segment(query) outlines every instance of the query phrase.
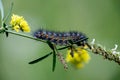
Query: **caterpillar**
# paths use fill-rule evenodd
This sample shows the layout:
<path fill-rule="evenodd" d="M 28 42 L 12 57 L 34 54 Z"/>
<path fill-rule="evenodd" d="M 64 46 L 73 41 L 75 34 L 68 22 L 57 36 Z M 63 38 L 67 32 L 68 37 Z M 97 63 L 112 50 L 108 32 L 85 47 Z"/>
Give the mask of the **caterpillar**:
<path fill-rule="evenodd" d="M 87 43 L 88 36 L 87 38 L 86 35 L 80 32 L 73 31 L 67 32 L 58 32 L 50 31 L 41 29 L 39 30 L 34 33 L 34 37 L 44 40 L 46 40 L 53 43 L 57 45 L 61 45 L 66 46 L 66 45 L 75 44 L 79 46 L 84 45 L 86 43 Z"/>

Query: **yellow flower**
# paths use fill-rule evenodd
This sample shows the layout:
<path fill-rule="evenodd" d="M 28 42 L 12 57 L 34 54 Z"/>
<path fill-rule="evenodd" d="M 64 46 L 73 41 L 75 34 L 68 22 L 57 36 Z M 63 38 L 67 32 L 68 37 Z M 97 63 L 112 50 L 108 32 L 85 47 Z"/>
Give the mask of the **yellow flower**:
<path fill-rule="evenodd" d="M 73 58 L 70 54 L 71 50 L 69 49 L 67 52 L 66 61 L 72 63 L 76 68 L 80 68 L 84 67 L 84 63 L 88 63 L 90 59 L 90 57 L 88 53 L 85 49 L 81 48 L 77 48 L 73 51 L 74 55 Z"/>
<path fill-rule="evenodd" d="M 24 19 L 22 16 L 20 16 L 13 14 L 11 18 L 10 24 L 12 25 L 13 29 L 17 32 L 19 32 L 19 30 L 26 32 L 30 32 L 30 28 L 28 24 Z"/>
<path fill-rule="evenodd" d="M 24 20 L 20 22 L 20 25 L 23 31 L 28 32 L 30 32 L 30 28 L 28 26 L 27 22 Z"/>
<path fill-rule="evenodd" d="M 17 32 L 19 32 L 20 27 L 17 25 L 12 28 Z"/>

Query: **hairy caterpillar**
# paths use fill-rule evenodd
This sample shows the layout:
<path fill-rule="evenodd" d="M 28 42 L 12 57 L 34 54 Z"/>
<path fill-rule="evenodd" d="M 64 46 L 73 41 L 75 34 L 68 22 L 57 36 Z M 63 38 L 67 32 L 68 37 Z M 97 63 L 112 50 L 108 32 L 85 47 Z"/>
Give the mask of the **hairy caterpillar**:
<path fill-rule="evenodd" d="M 86 34 L 82 34 L 84 33 L 74 31 L 70 32 L 58 32 L 50 31 L 41 29 L 39 30 L 34 33 L 34 37 L 44 40 L 46 40 L 53 43 L 57 45 L 61 45 L 66 46 L 66 45 L 75 44 L 79 46 L 83 45 L 88 42 L 87 41 L 88 38 L 84 35 Z"/>

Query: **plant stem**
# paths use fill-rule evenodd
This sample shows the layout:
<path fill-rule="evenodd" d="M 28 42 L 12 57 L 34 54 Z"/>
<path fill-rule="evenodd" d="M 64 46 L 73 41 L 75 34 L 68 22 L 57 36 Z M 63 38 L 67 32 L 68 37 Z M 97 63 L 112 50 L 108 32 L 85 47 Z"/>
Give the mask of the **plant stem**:
<path fill-rule="evenodd" d="M 40 41 L 46 43 L 48 42 L 46 41 L 42 40 L 28 35 L 16 32 L 9 30 L 5 30 L 5 32 L 6 32 L 16 35 L 24 37 L 35 40 Z"/>

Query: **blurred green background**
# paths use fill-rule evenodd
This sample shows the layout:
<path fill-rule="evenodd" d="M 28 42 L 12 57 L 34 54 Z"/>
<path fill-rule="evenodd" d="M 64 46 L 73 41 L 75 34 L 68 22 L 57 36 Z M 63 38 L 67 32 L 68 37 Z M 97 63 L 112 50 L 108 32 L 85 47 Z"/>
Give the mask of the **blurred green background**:
<path fill-rule="evenodd" d="M 30 35 L 36 30 L 40 28 L 43 28 L 48 30 L 59 31 L 69 31 L 73 30 L 80 31 L 84 33 L 90 38 L 89 41 L 90 41 L 94 38 L 96 39 L 97 43 L 101 44 L 107 48 L 108 49 L 114 48 L 114 44 L 116 44 L 120 45 L 120 13 L 120 0 L 2 0 L 4 5 L 5 13 L 6 15 L 8 12 L 10 7 L 10 3 L 13 1 L 14 2 L 13 13 L 16 14 L 24 16 L 24 17 L 28 22 L 31 27 L 31 31 Z M 63 68 L 63 66 L 57 59 L 57 64 L 55 72 L 52 72 L 52 56 L 51 56 L 44 60 L 38 63 L 33 65 L 29 65 L 28 62 L 46 54 L 50 52 L 50 51 L 49 47 L 45 44 L 41 42 L 36 41 L 25 38 L 10 34 L 8 38 L 6 38 L 4 34 L 0 34 L 0 80 L 120 80 L 120 66 L 116 63 L 106 60 L 104 60 L 101 56 L 90 53 L 91 59 L 91 60 L 88 65 L 87 63 L 84 68 L 80 70 L 75 69 L 70 66 L 68 70 L 66 72 Z M 63 53 L 67 53 L 64 50 Z M 9 24 L 9 19 L 7 23 Z M 120 48 L 117 49 L 120 51 Z"/>

